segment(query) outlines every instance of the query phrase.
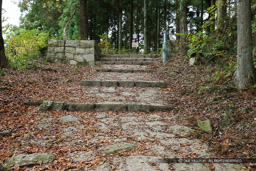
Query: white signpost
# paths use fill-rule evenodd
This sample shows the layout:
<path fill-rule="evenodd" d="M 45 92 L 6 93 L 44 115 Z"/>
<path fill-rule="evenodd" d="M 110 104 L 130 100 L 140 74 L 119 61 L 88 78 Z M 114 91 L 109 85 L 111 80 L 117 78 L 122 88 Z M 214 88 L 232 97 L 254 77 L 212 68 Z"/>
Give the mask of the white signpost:
<path fill-rule="evenodd" d="M 136 50 L 139 46 L 139 44 L 140 43 L 136 42 L 137 34 L 133 34 L 133 39 L 136 41 L 132 42 L 132 48 L 134 48 L 134 52 L 136 55 Z"/>
<path fill-rule="evenodd" d="M 138 48 L 138 42 L 133 42 L 132 44 L 132 48 Z"/>

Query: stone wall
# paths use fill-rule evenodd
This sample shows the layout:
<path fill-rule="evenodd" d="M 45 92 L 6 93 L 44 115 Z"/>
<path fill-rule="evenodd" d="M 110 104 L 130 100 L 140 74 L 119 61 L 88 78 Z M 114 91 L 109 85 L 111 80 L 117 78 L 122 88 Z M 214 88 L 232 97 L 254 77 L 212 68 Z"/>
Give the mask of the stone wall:
<path fill-rule="evenodd" d="M 95 62 L 100 56 L 101 55 L 99 46 L 97 44 L 94 40 L 65 40 L 67 41 L 61 40 L 49 40 L 48 43 L 48 50 L 47 59 L 49 62 L 62 63 L 67 63 L 77 65 L 95 65 Z"/>

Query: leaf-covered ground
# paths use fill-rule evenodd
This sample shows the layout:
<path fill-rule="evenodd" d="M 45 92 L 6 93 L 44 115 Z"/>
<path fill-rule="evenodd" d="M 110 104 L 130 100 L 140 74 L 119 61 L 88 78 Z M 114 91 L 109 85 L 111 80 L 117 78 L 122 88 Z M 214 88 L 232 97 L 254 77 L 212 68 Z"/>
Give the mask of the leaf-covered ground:
<path fill-rule="evenodd" d="M 13 134 L 10 136 L 0 136 L 0 163 L 15 154 L 46 152 L 52 152 L 55 156 L 55 161 L 47 165 L 35 166 L 34 169 L 39 170 L 45 168 L 59 170 L 66 168 L 78 168 L 85 165 L 89 167 L 95 168 L 107 161 L 111 161 L 115 156 L 103 156 L 96 150 L 106 143 L 110 143 L 119 138 L 121 134 L 124 139 L 129 142 L 136 141 L 136 149 L 131 152 L 123 152 L 115 155 L 120 157 L 132 154 L 148 154 L 149 148 L 160 143 L 157 141 L 142 141 L 130 136 L 126 137 L 124 133 L 116 130 L 121 125 L 115 125 L 107 131 L 99 133 L 95 130 L 99 127 L 104 127 L 104 125 L 97 125 L 99 120 L 106 120 L 103 122 L 108 122 L 109 117 L 121 124 L 126 124 L 122 119 L 128 113 L 105 112 L 103 118 L 99 113 L 91 112 L 72 112 L 71 114 L 82 119 L 77 125 L 67 123 L 64 124 L 58 120 L 63 116 L 70 114 L 70 112 L 54 112 L 38 113 L 38 106 L 26 106 L 23 101 L 62 100 L 70 100 L 71 93 L 78 94 L 83 91 L 80 87 L 81 80 L 89 78 L 95 72 L 94 67 L 86 66 L 76 66 L 61 64 L 53 64 L 39 63 L 35 69 L 19 71 L 7 70 L 0 80 L 0 132 L 8 131 Z M 204 143 L 209 145 L 211 152 L 220 157 L 241 158 L 248 157 L 255 157 L 256 153 L 255 136 L 256 138 L 256 90 L 252 88 L 245 91 L 240 92 L 230 86 L 216 85 L 214 82 L 213 74 L 216 70 L 212 67 L 200 66 L 189 67 L 187 62 L 178 56 L 169 60 L 166 65 L 156 64 L 155 69 L 159 78 L 163 79 L 168 83 L 168 87 L 164 91 L 170 93 L 168 100 L 175 109 L 171 112 L 158 112 L 157 115 L 160 116 L 159 122 L 164 121 L 169 125 L 173 125 L 173 120 L 176 124 L 188 126 L 198 131 L 197 121 L 210 119 L 214 130 L 213 134 L 204 133 L 200 131 L 195 138 L 201 139 Z M 71 159 L 78 155 L 75 151 L 89 151 L 96 151 L 92 154 L 86 154 L 90 157 L 90 162 L 75 162 Z M 73 127 L 79 130 L 73 139 L 63 138 L 62 131 L 66 129 L 73 129 Z M 182 153 L 182 151 L 171 151 L 176 155 L 183 157 L 197 157 L 194 153 L 190 154 Z M 137 113 L 136 122 L 140 123 L 148 117 L 145 113 Z M 91 103 L 94 99 L 89 96 L 85 96 L 81 102 Z M 48 118 L 45 126 L 42 122 L 44 118 Z M 46 126 L 48 129 L 40 129 L 39 124 L 43 127 Z M 172 118 L 170 123 L 167 118 Z M 20 169 L 26 170 L 27 166 Z M 76 138 L 76 142 L 71 141 Z"/>
<path fill-rule="evenodd" d="M 188 61 L 185 61 L 183 57 L 178 56 L 173 59 L 172 57 L 166 65 L 157 67 L 158 74 L 168 82 L 169 91 L 173 95 L 172 102 L 175 107 L 175 111 L 174 112 L 180 116 L 182 121 L 192 128 L 197 128 L 197 121 L 210 119 L 214 131 L 212 135 L 205 133 L 200 134 L 198 138 L 210 145 L 211 148 L 214 153 L 221 157 L 239 158 L 252 157 L 250 158 L 256 157 L 256 88 L 250 88 L 246 90 L 240 91 L 234 87 L 231 82 L 225 85 L 217 84 L 214 75 L 217 70 L 217 67 L 201 65 L 189 66 Z"/>

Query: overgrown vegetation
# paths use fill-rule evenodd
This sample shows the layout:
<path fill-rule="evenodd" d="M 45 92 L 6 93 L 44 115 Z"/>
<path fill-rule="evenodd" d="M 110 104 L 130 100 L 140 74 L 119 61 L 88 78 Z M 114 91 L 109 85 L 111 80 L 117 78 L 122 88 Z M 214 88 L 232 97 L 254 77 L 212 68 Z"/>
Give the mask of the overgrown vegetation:
<path fill-rule="evenodd" d="M 6 55 L 8 58 L 12 67 L 20 69 L 25 69 L 30 65 L 36 60 L 41 59 L 44 57 L 46 48 L 47 48 L 48 33 L 44 32 L 43 32 L 38 29 L 27 30 L 22 28 L 11 28 L 9 34 L 8 32 L 7 38 L 5 41 L 6 45 L 5 49 L 6 53 Z"/>
<path fill-rule="evenodd" d="M 186 59 L 193 57 L 195 57 L 197 62 L 201 64 L 212 65 L 218 65 L 218 70 L 213 75 L 215 78 L 215 83 L 220 84 L 226 84 L 233 80 L 232 78 L 236 69 L 236 64 L 237 60 L 236 56 L 237 52 L 237 28 L 236 17 L 234 12 L 236 11 L 236 7 L 229 7 L 229 9 L 233 15 L 230 14 L 229 18 L 225 20 L 225 27 L 223 28 L 216 28 L 216 22 L 217 8 L 218 2 L 217 4 L 212 6 L 207 9 L 208 10 L 209 18 L 199 28 L 199 30 L 190 33 L 186 33 L 185 35 L 188 41 L 187 44 L 189 48 Z M 253 33 L 255 36 L 256 32 L 256 20 L 255 15 L 252 22 Z M 256 70 L 256 59 L 254 55 L 254 65 Z M 256 10 L 256 5 L 253 5 L 252 10 Z M 185 34 L 180 32 L 179 36 L 183 36 Z M 254 48 L 254 54 L 256 53 L 256 48 Z M 220 34 L 220 29 L 222 30 Z M 254 47 L 256 45 L 254 42 Z"/>

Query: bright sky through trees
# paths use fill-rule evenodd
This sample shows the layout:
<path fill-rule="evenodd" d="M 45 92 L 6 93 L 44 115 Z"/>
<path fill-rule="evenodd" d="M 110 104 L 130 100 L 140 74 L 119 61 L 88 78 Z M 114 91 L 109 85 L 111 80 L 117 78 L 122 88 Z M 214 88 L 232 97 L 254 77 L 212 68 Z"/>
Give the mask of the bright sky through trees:
<path fill-rule="evenodd" d="M 19 18 L 21 15 L 20 8 L 19 10 L 18 4 L 19 0 L 3 0 L 3 8 L 5 11 L 3 15 L 3 16 L 8 20 L 2 24 L 4 25 L 8 24 L 17 25 L 18 27 L 19 23 Z"/>

